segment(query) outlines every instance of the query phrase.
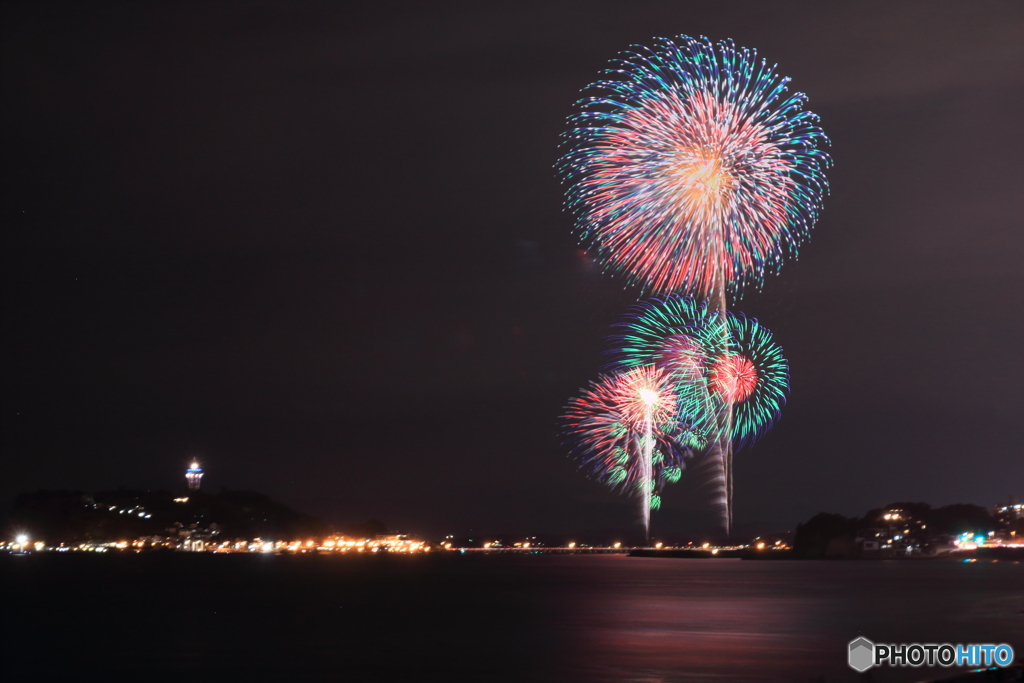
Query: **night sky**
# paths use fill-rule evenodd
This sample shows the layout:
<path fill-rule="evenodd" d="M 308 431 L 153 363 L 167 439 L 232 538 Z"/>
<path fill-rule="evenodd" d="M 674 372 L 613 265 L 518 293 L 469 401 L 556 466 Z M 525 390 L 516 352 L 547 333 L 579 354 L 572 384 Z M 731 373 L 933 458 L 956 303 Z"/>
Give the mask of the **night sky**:
<path fill-rule="evenodd" d="M 207 468 L 204 489 L 254 489 L 339 525 L 377 517 L 396 529 L 422 533 L 565 533 L 635 526 L 635 504 L 584 477 L 559 441 L 557 419 L 563 405 L 605 365 L 606 334 L 641 292 L 597 268 L 579 248 L 554 170 L 560 134 L 580 92 L 620 50 L 658 36 L 705 35 L 755 48 L 807 95 L 832 143 L 831 195 L 801 257 L 735 305 L 773 331 L 791 363 L 791 397 L 772 433 L 736 457 L 735 519 L 739 530 L 782 531 L 821 510 L 853 515 L 895 500 L 989 505 L 1024 492 L 1024 353 L 1024 2 L 779 3 L 775 2 L 467 3 L 32 3 L 3 5 L 2 38 L 3 383 L 1 504 L 35 488 L 179 488 L 193 455 Z M 653 532 L 687 534 L 715 528 L 705 477 L 693 470 L 666 492 Z"/>

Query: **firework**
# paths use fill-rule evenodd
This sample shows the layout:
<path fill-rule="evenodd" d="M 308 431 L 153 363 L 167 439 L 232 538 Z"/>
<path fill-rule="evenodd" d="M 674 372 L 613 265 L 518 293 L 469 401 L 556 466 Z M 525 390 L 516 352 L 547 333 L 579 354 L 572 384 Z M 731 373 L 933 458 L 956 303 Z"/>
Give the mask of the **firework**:
<path fill-rule="evenodd" d="M 607 269 L 623 273 L 627 279 L 654 293 L 686 292 L 704 298 L 717 297 L 723 309 L 726 289 L 736 294 L 749 284 L 758 285 L 807 239 L 828 188 L 824 172 L 831 160 L 819 147 L 828 143 L 815 114 L 804 110 L 804 94 L 786 94 L 788 79 L 779 76 L 753 49 L 737 48 L 731 40 L 716 43 L 682 36 L 674 40 L 660 38 L 652 48 L 639 47 L 613 61 L 607 77 L 589 86 L 600 94 L 579 100 L 580 112 L 570 118 L 571 129 L 566 133 L 567 150 L 557 167 L 569 185 L 567 205 L 577 217 L 577 231 Z"/>
<path fill-rule="evenodd" d="M 726 312 L 725 316 L 688 297 L 675 296 L 637 304 L 627 321 L 619 325 L 617 334 L 612 337 L 617 363 L 625 367 L 657 366 L 669 372 L 675 387 L 682 422 L 697 426 L 706 433 L 721 424 L 721 413 L 729 407 L 734 412 L 729 437 L 739 446 L 748 444 L 769 429 L 781 410 L 788 387 L 788 365 L 770 332 L 756 321 L 740 313 Z"/>
<path fill-rule="evenodd" d="M 719 414 L 727 410 L 731 411 L 729 437 L 739 447 L 748 445 L 770 428 L 779 415 L 788 391 L 788 364 L 770 332 L 756 321 L 740 313 L 730 312 L 727 317 L 727 346 L 707 358 L 707 379 L 710 396 L 720 405 Z M 701 331 L 700 340 L 708 346 L 716 346 L 723 335 L 721 322 L 717 318 Z"/>
<path fill-rule="evenodd" d="M 828 142 L 814 114 L 804 110 L 804 94 L 786 94 L 788 82 L 754 52 L 728 41 L 716 42 L 682 36 L 622 54 L 592 87 L 596 94 L 581 100 L 566 137 L 567 150 L 557 165 L 568 185 L 567 206 L 576 215 L 576 230 L 605 268 L 620 273 L 649 292 L 674 295 L 644 308 L 620 336 L 619 363 L 630 372 L 653 366 L 669 378 L 676 403 L 675 443 L 705 451 L 720 464 L 724 519 L 727 533 L 731 526 L 732 450 L 760 436 L 777 416 L 786 392 L 787 367 L 770 334 L 754 321 L 727 311 L 727 294 L 738 295 L 747 285 L 761 285 L 766 272 L 776 272 L 809 236 L 828 188 L 824 172 L 832 161 L 821 148 Z"/>
<path fill-rule="evenodd" d="M 666 370 L 672 379 L 679 406 L 679 422 L 693 450 L 703 450 L 715 436 L 720 408 L 709 389 L 707 378 L 708 337 L 707 328 L 714 323 L 714 315 L 704 303 L 682 295 L 636 304 L 628 320 L 618 326 L 619 333 L 612 338 L 617 363 L 625 367 L 637 367 L 650 364 Z"/>
<path fill-rule="evenodd" d="M 676 395 L 679 426 L 677 440 L 685 434 L 689 446 L 717 462 L 715 484 L 727 529 L 731 526 L 733 449 L 748 445 L 767 430 L 778 416 L 785 399 L 788 383 L 788 367 L 780 349 L 767 329 L 742 314 L 709 309 L 706 303 L 678 295 L 638 304 L 613 338 L 616 363 L 624 367 L 656 366 L 669 374 Z"/>
<path fill-rule="evenodd" d="M 579 397 L 570 401 L 563 417 L 565 433 L 575 453 L 596 478 L 615 488 L 637 492 L 645 532 L 649 531 L 650 510 L 659 507 L 661 487 L 680 478 L 687 449 L 685 439 L 681 439 L 678 421 L 678 405 L 670 373 L 651 364 L 601 376 Z"/>
<path fill-rule="evenodd" d="M 779 347 L 773 342 L 770 332 L 745 316 L 721 310 L 699 332 L 698 341 L 707 351 L 707 383 L 710 404 L 714 407 L 716 434 L 707 455 L 718 464 L 719 503 L 726 532 L 731 531 L 733 516 L 733 457 L 735 448 L 747 445 L 769 428 L 781 409 L 788 386 L 788 367 Z"/>
<path fill-rule="evenodd" d="M 690 360 L 698 334 L 708 321 L 710 313 L 706 304 L 686 296 L 672 296 L 635 304 L 627 320 L 617 326 L 619 333 L 612 338 L 616 354 L 616 361 L 627 367 L 637 367 L 652 364 L 662 365 L 670 364 L 679 357 Z"/>

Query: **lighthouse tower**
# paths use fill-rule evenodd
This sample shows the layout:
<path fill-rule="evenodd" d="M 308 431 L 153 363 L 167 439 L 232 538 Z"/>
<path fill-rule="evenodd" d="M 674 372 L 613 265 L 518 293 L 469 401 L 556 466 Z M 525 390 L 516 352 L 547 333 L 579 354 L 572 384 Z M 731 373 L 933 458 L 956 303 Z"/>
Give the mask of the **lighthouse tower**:
<path fill-rule="evenodd" d="M 200 481 L 203 475 L 203 470 L 199 466 L 197 461 L 193 460 L 190 468 L 186 472 L 186 477 L 188 484 L 188 490 L 200 490 Z"/>

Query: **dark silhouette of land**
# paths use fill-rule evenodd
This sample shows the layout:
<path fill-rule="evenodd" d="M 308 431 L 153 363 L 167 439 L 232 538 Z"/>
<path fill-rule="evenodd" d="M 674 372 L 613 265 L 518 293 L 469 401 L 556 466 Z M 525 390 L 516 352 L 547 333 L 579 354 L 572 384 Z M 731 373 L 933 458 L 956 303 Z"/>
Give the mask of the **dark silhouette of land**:
<path fill-rule="evenodd" d="M 221 539 L 250 539 L 283 540 L 320 538 L 333 532 L 333 528 L 321 519 L 292 509 L 259 492 L 231 490 L 225 488 L 215 495 L 199 491 L 173 492 L 121 489 L 95 492 L 42 490 L 18 496 L 10 515 L 10 529 L 27 533 L 31 539 L 53 545 L 101 541 L 132 540 L 143 537 L 165 537 L 177 535 L 178 529 L 214 532 Z M 386 528 L 381 522 L 369 522 L 360 526 L 376 533 L 386 532 Z"/>
<path fill-rule="evenodd" d="M 998 515 L 980 506 L 968 504 L 953 504 L 936 508 L 921 502 L 898 502 L 868 512 L 862 517 L 852 517 L 822 512 L 796 527 L 793 544 L 793 556 L 800 558 L 832 558 L 879 555 L 886 556 L 934 554 L 950 547 L 950 543 L 964 535 L 1006 538 L 1011 539 L 1024 535 L 1024 519 Z"/>

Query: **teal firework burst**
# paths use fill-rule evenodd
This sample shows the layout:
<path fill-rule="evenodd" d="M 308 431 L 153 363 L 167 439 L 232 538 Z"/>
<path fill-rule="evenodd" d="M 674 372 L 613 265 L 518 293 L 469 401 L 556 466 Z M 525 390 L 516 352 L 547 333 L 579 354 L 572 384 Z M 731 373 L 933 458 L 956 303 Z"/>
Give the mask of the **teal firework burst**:
<path fill-rule="evenodd" d="M 707 355 L 705 376 L 709 394 L 721 412 L 729 412 L 728 427 L 732 441 L 738 448 L 748 445 L 768 431 L 778 417 L 785 402 L 789 384 L 788 364 L 770 331 L 755 320 L 740 313 L 728 312 L 725 325 L 718 316 L 711 319 L 698 336 L 701 345 L 712 351 Z M 727 343 L 722 347 L 721 339 L 727 339 Z"/>
<path fill-rule="evenodd" d="M 748 445 L 770 428 L 780 412 L 788 389 L 788 364 L 770 332 L 755 320 L 742 314 L 709 310 L 706 304 L 682 295 L 638 303 L 626 321 L 620 324 L 612 340 L 616 363 L 626 367 L 657 366 L 667 371 L 672 378 L 678 402 L 680 419 L 677 439 L 686 438 L 692 451 L 701 451 L 725 431 L 737 446 Z"/>

